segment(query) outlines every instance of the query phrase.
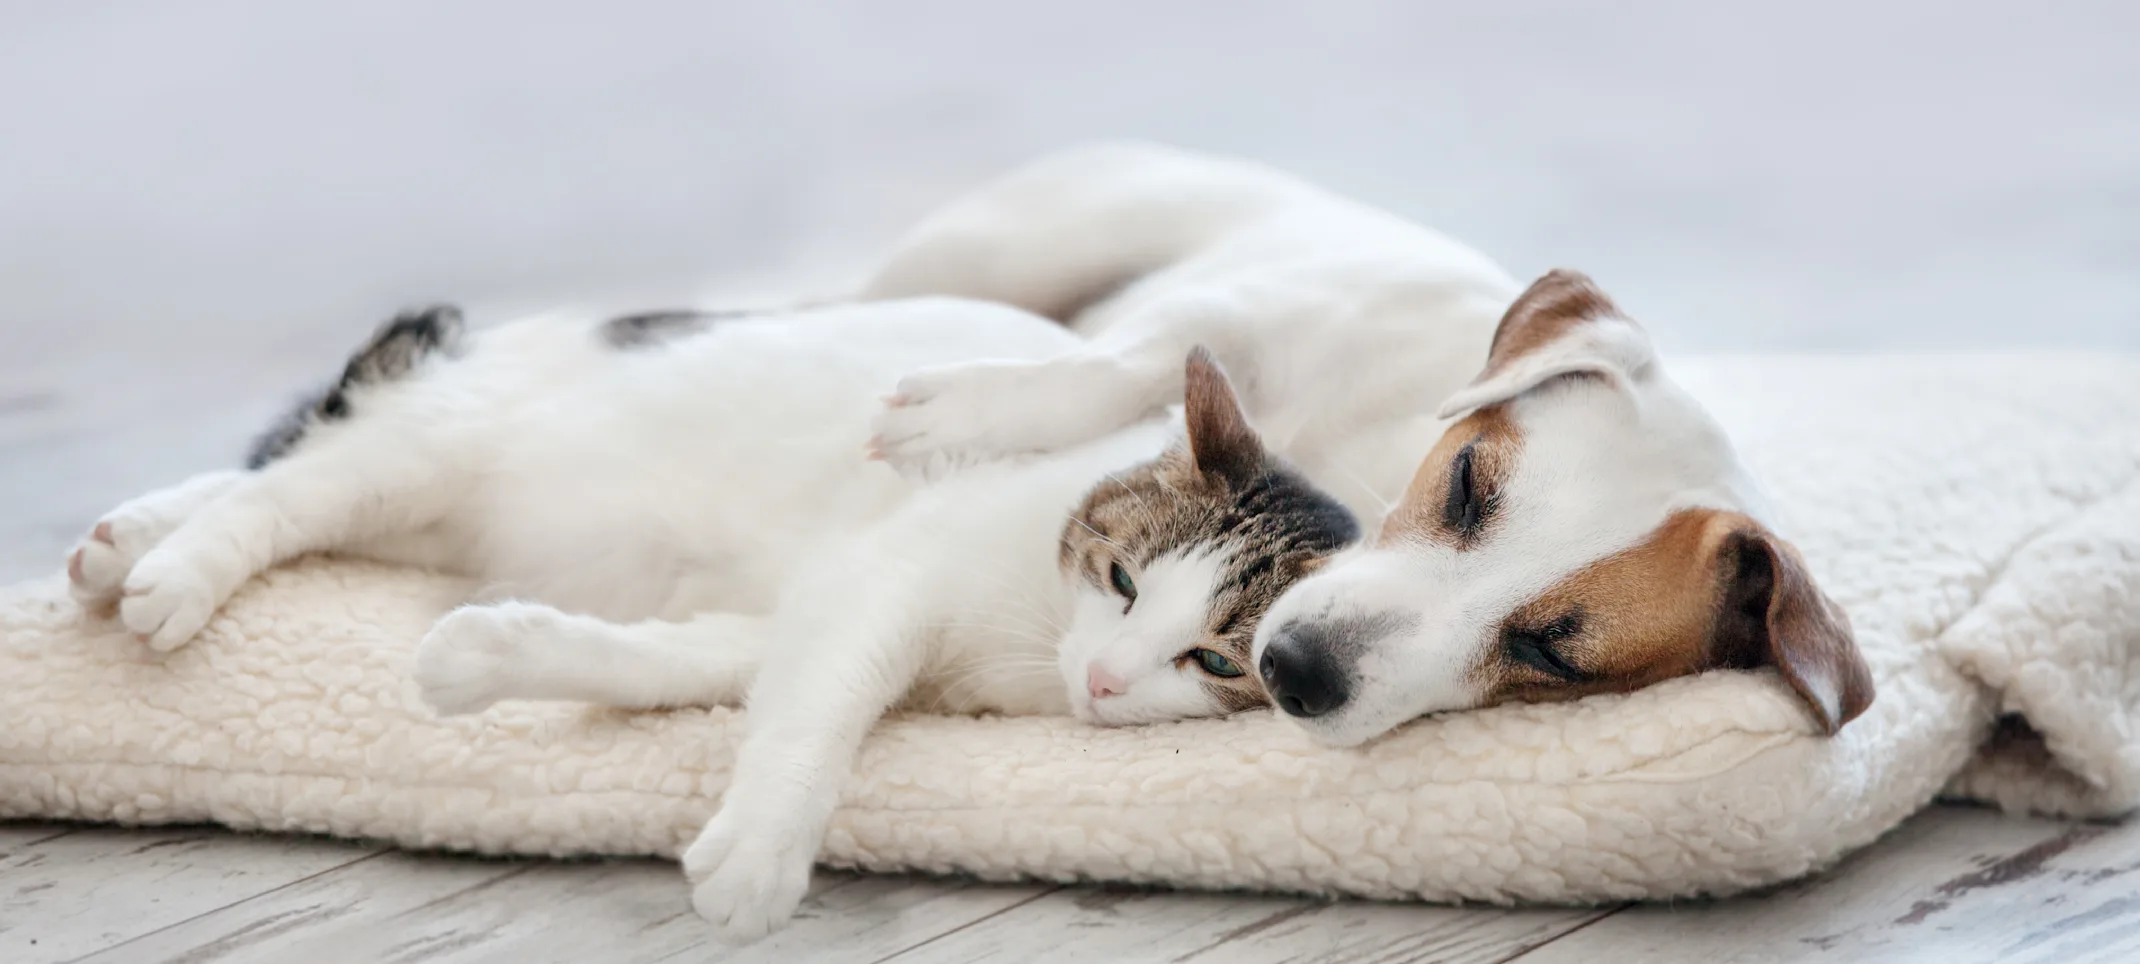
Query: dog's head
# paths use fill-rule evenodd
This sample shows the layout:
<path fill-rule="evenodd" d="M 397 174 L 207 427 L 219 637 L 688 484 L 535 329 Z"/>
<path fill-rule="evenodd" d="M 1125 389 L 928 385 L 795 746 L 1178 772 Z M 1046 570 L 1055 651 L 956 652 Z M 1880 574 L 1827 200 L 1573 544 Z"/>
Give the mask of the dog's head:
<path fill-rule="evenodd" d="M 1815 585 L 1797 551 L 1756 519 L 1754 490 L 1725 435 L 1696 402 L 1663 376 L 1645 333 L 1582 274 L 1555 270 L 1524 291 L 1500 322 L 1484 371 L 1443 405 L 1442 418 L 1455 418 L 1375 535 L 1295 584 L 1269 611 L 1254 640 L 1256 666 L 1276 702 L 1316 738 L 1339 746 L 1362 742 L 1420 715 L 1518 700 L 1555 700 L 1635 688 L 1712 668 L 1774 665 L 1829 733 L 1861 713 L 1874 697 L 1871 678 L 1843 613 Z"/>

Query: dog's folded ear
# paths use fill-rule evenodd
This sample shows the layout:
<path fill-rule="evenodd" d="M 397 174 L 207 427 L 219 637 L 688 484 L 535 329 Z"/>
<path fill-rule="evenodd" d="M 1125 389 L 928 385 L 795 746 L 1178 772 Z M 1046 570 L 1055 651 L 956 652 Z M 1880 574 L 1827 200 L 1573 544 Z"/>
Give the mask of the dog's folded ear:
<path fill-rule="evenodd" d="M 1263 472 L 1266 455 L 1261 439 L 1250 424 L 1223 369 L 1209 351 L 1200 346 L 1193 349 L 1186 362 L 1184 412 L 1191 455 L 1199 473 L 1234 489 L 1253 482 Z"/>
<path fill-rule="evenodd" d="M 1722 664 L 1746 668 L 1772 664 L 1812 711 L 1825 732 L 1831 735 L 1868 708 L 1876 695 L 1871 674 L 1853 634 L 1847 615 L 1817 588 L 1796 549 L 1750 520 L 1724 538 L 1716 554 L 1723 584 L 1721 606 L 1714 625 L 1713 652 Z"/>
<path fill-rule="evenodd" d="M 1586 274 L 1558 268 L 1539 278 L 1513 302 L 1498 325 L 1484 369 L 1472 383 L 1445 400 L 1437 415 L 1450 419 L 1471 410 L 1508 401 L 1557 377 L 1581 374 L 1600 376 L 1624 385 L 1642 377 L 1654 362 L 1654 352 L 1645 331 L 1623 314 Z"/>

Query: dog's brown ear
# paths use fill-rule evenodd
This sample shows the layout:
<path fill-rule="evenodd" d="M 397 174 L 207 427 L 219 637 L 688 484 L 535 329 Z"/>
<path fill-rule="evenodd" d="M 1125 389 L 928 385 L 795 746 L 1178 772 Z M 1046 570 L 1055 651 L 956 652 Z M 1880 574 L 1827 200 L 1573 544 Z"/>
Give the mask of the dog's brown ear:
<path fill-rule="evenodd" d="M 1193 349 L 1186 362 L 1184 412 L 1192 459 L 1199 473 L 1231 487 L 1245 486 L 1261 475 L 1266 457 L 1261 439 L 1249 423 L 1225 372 L 1208 350 L 1200 346 Z"/>
<path fill-rule="evenodd" d="M 1654 352 L 1642 328 L 1626 317 L 1588 276 L 1568 269 L 1554 269 L 1538 279 L 1513 302 L 1497 326 L 1486 365 L 1472 383 L 1445 400 L 1438 415 L 1450 419 L 1471 410 L 1505 402 L 1555 378 L 1575 374 L 1592 374 L 1625 384 L 1643 375 L 1654 361 Z"/>
<path fill-rule="evenodd" d="M 1830 736 L 1872 704 L 1875 694 L 1870 671 L 1854 638 L 1847 615 L 1817 588 L 1795 548 L 1752 522 L 1727 536 L 1717 552 L 1724 585 L 1712 649 L 1725 664 L 1748 667 L 1772 664 L 1806 704 Z"/>

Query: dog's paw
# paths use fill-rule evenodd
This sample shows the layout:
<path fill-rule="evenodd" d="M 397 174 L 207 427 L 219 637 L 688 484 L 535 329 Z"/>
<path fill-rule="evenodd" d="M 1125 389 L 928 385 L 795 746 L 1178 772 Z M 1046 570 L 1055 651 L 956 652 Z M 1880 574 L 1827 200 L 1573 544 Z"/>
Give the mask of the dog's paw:
<path fill-rule="evenodd" d="M 157 652 L 170 652 L 192 640 L 206 625 L 222 602 L 207 568 L 183 554 L 154 549 L 142 557 L 124 577 L 119 605 L 120 622 Z"/>
<path fill-rule="evenodd" d="M 818 836 L 777 816 L 748 822 L 735 807 L 725 805 L 681 858 L 688 879 L 693 882 L 692 901 L 695 910 L 714 927 L 721 941 L 735 946 L 760 940 L 784 925 L 793 915 L 807 891 L 819 843 Z"/>
<path fill-rule="evenodd" d="M 546 653 L 546 641 L 556 634 L 556 625 L 562 614 L 546 606 L 507 602 L 494 605 L 461 607 L 439 619 L 418 646 L 414 674 L 424 701 L 442 716 L 477 713 L 499 701 L 519 695 L 521 680 Z"/>
<path fill-rule="evenodd" d="M 958 466 L 1024 454 L 1049 452 L 1093 438 L 1119 426 L 1120 398 L 1127 388 L 1114 365 L 1081 359 L 1043 362 L 984 361 L 920 370 L 901 379 L 872 424 L 871 452 L 909 476 L 932 478 Z"/>

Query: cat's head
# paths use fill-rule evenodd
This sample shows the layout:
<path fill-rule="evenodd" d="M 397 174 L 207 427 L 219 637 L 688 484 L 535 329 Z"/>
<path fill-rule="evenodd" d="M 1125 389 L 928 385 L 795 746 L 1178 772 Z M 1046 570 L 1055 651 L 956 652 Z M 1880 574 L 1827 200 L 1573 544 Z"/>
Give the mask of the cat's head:
<path fill-rule="evenodd" d="M 1076 715 L 1087 722 L 1116 725 L 1220 715 L 1268 703 L 1250 658 L 1255 629 L 1268 606 L 1289 586 L 1359 536 L 1357 523 L 1343 506 L 1267 451 L 1243 413 L 1225 374 L 1209 354 L 1198 348 L 1187 361 L 1184 409 L 1187 439 L 1158 458 L 1099 483 L 1071 515 L 1061 536 L 1059 562 L 1077 598 L 1069 626 L 1059 646 L 1058 663 Z"/>

